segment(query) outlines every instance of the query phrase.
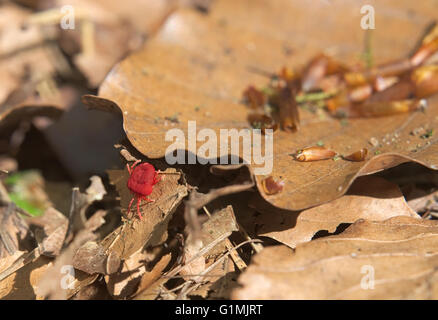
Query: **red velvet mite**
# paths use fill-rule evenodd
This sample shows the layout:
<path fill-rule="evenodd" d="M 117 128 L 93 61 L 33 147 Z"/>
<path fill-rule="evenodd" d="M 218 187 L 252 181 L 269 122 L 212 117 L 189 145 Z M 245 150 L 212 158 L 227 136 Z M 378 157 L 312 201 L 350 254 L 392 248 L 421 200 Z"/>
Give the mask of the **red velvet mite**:
<path fill-rule="evenodd" d="M 151 194 L 153 190 L 153 186 L 159 182 L 162 178 L 158 178 L 159 171 L 156 171 L 153 165 L 149 163 L 144 163 L 138 164 L 142 161 L 138 160 L 130 167 L 127 163 L 127 168 L 130 175 L 129 180 L 128 178 L 127 186 L 134 196 L 130 202 L 128 209 L 128 213 L 130 212 L 133 201 L 137 198 L 137 212 L 140 219 L 142 218 L 139 207 L 141 200 L 145 200 L 149 202 L 153 202 L 155 200 L 148 199 L 147 196 Z"/>

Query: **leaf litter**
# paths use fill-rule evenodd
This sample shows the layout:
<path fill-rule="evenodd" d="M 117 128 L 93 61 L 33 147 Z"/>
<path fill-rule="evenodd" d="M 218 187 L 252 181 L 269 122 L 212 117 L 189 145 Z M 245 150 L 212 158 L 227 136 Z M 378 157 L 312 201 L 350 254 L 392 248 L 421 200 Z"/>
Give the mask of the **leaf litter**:
<path fill-rule="evenodd" d="M 436 42 L 433 34 L 427 34 L 413 51 L 413 41 L 426 22 L 408 28 L 400 17 L 390 17 L 394 31 L 368 33 L 364 62 L 356 60 L 363 44 L 339 30 L 353 30 L 348 13 L 355 5 L 333 2 L 338 23 L 328 27 L 332 36 L 328 39 L 314 23 L 300 17 L 320 15 L 327 9 L 319 4 L 313 9 L 283 0 L 271 4 L 260 0 L 242 1 L 216 0 L 203 9 L 196 1 L 131 1 L 120 11 L 114 10 L 121 6 L 114 1 L 78 2 L 78 21 L 81 32 L 60 30 L 55 27 L 59 14 L 54 7 L 34 13 L 15 4 L 0 6 L 0 16 L 10 19 L 0 43 L 11 44 L 0 49 L 0 65 L 8 82 L 0 93 L 0 131 L 6 134 L 0 140 L 0 160 L 0 299 L 126 299 L 149 300 L 172 299 L 436 299 L 435 251 L 437 178 L 431 169 L 398 166 L 402 172 L 383 170 L 412 161 L 436 170 L 436 97 L 427 98 L 436 91 L 436 70 L 432 56 Z M 81 100 L 90 108 L 108 112 L 122 118 L 126 138 L 114 143 L 122 159 L 119 165 L 100 167 L 101 176 L 86 172 L 88 182 L 80 183 L 75 176 L 62 179 L 72 186 L 69 199 L 62 198 L 71 207 L 62 209 L 53 197 L 47 170 L 33 180 L 38 190 L 24 200 L 16 198 L 17 186 L 26 182 L 23 161 L 17 156 L 32 132 L 41 132 L 78 101 L 79 93 L 99 87 L 98 95 L 84 95 Z M 163 135 L 169 128 L 185 129 L 188 120 L 196 120 L 199 128 L 261 129 L 261 135 L 274 130 L 274 171 L 269 175 L 255 177 L 253 165 L 168 165 L 163 158 L 167 145 Z M 140 203 L 141 220 L 128 209 L 132 195 L 127 185 L 129 174 L 123 165 L 139 161 L 160 169 L 162 179 L 155 184 L 148 203 Z M 53 150 L 62 165 L 52 171 L 71 170 L 71 161 L 59 145 Z M 403 5 L 403 10 L 412 10 L 429 22 L 430 10 L 427 2 L 420 6 Z M 151 20 L 131 8 L 139 5 L 151 13 Z M 375 282 L 364 282 L 364 272 L 374 272 Z M 383 64 L 394 60 L 399 53 L 405 53 L 401 63 Z M 28 64 L 37 78 L 24 77 Z M 379 3 L 378 18 L 390 7 Z M 31 217 L 35 200 L 38 204 L 39 216 Z M 22 42 L 6 41 L 9 37 L 25 37 Z M 299 18 L 291 24 L 290 12 Z M 77 91 L 77 75 L 83 81 Z M 363 290 L 366 285 L 373 285 L 375 290 Z M 28 33 L 22 31 L 22 23 L 26 23 Z M 382 109 L 390 115 L 380 118 Z M 92 9 L 95 16 L 85 14 Z M 262 30 L 259 21 L 266 21 Z M 77 152 L 84 159 L 88 154 Z"/>

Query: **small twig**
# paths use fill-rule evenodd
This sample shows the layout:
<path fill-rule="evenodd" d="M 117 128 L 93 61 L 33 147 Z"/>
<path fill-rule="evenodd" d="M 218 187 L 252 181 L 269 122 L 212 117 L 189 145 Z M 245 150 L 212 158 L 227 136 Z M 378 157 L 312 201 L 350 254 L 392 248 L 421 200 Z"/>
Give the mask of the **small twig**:
<path fill-rule="evenodd" d="M 246 264 L 240 256 L 237 251 L 233 250 L 231 252 L 231 257 L 236 265 L 239 269 L 241 271 L 243 271 L 247 266 Z M 233 245 L 229 239 L 228 238 L 225 240 L 225 244 L 228 250 L 232 249 L 233 247 Z M 211 215 L 207 208 L 204 206 L 203 208 L 206 213 L 210 218 L 211 216 Z"/>
<path fill-rule="evenodd" d="M 421 217 L 423 219 L 427 219 L 431 217 L 429 216 L 433 216 L 430 210 L 427 210 Z"/>
<path fill-rule="evenodd" d="M 337 92 L 317 92 L 313 93 L 307 93 L 299 95 L 296 96 L 295 99 L 297 103 L 312 102 L 329 99 L 329 98 L 333 97 L 336 93 Z"/>
<path fill-rule="evenodd" d="M 239 231 L 241 232 L 245 239 L 249 240 L 247 241 L 253 240 L 249 235 L 245 229 L 239 224 L 238 223 Z M 251 245 L 256 253 L 258 253 L 263 249 L 263 245 L 261 243 L 257 243 L 251 242 Z M 262 242 L 261 239 L 260 242 Z"/>
<path fill-rule="evenodd" d="M 87 56 L 94 56 L 95 54 L 95 28 L 94 23 L 90 20 L 86 20 L 88 19 L 82 21 L 81 26 L 81 34 L 82 50 L 82 54 L 86 55 Z"/>

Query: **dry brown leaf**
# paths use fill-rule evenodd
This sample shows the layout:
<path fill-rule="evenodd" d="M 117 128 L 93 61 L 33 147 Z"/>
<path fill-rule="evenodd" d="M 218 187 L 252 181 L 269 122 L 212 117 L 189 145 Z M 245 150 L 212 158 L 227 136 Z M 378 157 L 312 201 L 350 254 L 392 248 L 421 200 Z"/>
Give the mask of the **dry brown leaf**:
<path fill-rule="evenodd" d="M 186 238 L 186 245 L 184 249 L 184 256 L 185 264 L 179 273 L 187 280 L 191 280 L 195 282 L 209 282 L 217 280 L 220 277 L 211 277 L 212 274 L 217 274 L 217 270 L 215 269 L 205 275 L 200 276 L 210 264 L 214 262 L 216 258 L 226 251 L 227 249 L 225 242 L 228 237 L 235 231 L 238 231 L 238 227 L 232 206 L 229 206 L 213 214 L 210 219 L 203 224 L 198 238 L 194 238 L 192 233 Z M 210 246 L 209 250 L 199 257 L 199 254 L 202 249 L 207 247 Z M 210 245 L 214 243 L 214 247 Z"/>
<path fill-rule="evenodd" d="M 438 222 L 405 217 L 395 217 L 385 221 L 376 222 L 359 220 L 339 235 L 319 239 L 298 245 L 294 251 L 284 246 L 277 246 L 264 249 L 261 253 L 255 256 L 252 263 L 239 279 L 239 283 L 244 286 L 233 292 L 233 299 L 438 299 L 437 273 L 438 259 Z"/>
<path fill-rule="evenodd" d="M 191 240 L 193 239 L 188 238 L 189 242 L 184 248 L 184 258 L 187 263 L 181 270 L 180 273 L 186 281 L 189 280 L 194 279 L 194 281 L 204 281 L 197 276 L 203 272 L 206 268 L 206 264 L 204 256 L 199 256 L 199 252 L 204 246 L 203 241 L 200 239 Z"/>
<path fill-rule="evenodd" d="M 431 192 L 431 193 L 421 190 L 414 190 L 415 194 L 410 194 L 411 197 L 415 195 L 419 195 L 418 196 L 407 201 L 408 205 L 414 210 L 418 212 L 420 212 L 425 211 L 429 209 L 433 209 L 434 211 L 438 210 L 438 191 Z"/>
<path fill-rule="evenodd" d="M 105 276 L 105 280 L 107 285 L 108 292 L 116 298 L 123 299 L 130 296 L 135 293 L 138 287 L 142 277 L 146 272 L 146 261 L 148 253 L 142 249 L 139 250 L 123 261 L 123 266 L 120 271 L 114 274 Z"/>
<path fill-rule="evenodd" d="M 151 270 L 144 273 L 141 278 L 140 283 L 137 290 L 136 295 L 146 290 L 156 281 L 157 281 L 162 274 L 163 270 L 167 267 L 171 259 L 171 254 L 169 253 L 161 258 Z"/>
<path fill-rule="evenodd" d="M 77 270 L 74 281 L 70 284 L 74 289 L 54 293 L 61 293 L 66 297 L 70 297 L 74 295 L 86 286 L 94 282 L 99 275 L 99 272 L 105 269 L 105 274 L 111 274 L 117 271 L 117 262 L 121 260 L 129 259 L 131 255 L 143 248 L 159 245 L 164 242 L 167 237 L 167 225 L 174 212 L 183 199 L 187 194 L 187 187 L 183 185 L 178 184 L 179 176 L 174 169 L 167 169 L 166 176 L 162 181 L 154 187 L 154 190 L 150 197 L 156 200 L 154 203 L 141 206 L 145 220 L 140 220 L 135 217 L 131 220 L 125 221 L 120 227 L 116 229 L 98 244 L 91 252 L 99 252 L 100 257 L 92 268 L 86 267 L 87 271 L 95 274 L 90 275 L 87 273 Z M 115 185 L 121 196 L 121 203 L 123 207 L 127 208 L 131 196 L 126 185 L 128 177 L 126 170 L 110 170 L 109 174 L 111 182 Z M 49 290 L 59 287 L 58 283 L 59 279 L 52 280 L 45 288 Z M 87 257 L 90 257 L 90 251 L 85 249 L 84 256 L 81 265 L 83 270 L 86 263 Z M 100 217 L 93 223 L 95 227 L 99 226 Z M 85 241 L 76 248 L 80 248 L 88 241 Z M 68 253 L 73 255 L 77 250 Z M 54 285 L 51 289 L 49 285 Z M 90 220 L 97 215 L 96 213 Z M 106 264 L 105 268 L 102 266 Z"/>
<path fill-rule="evenodd" d="M 163 157 L 170 143 L 165 141 L 165 131 L 174 128 L 182 129 L 187 134 L 188 120 L 196 120 L 197 129 L 212 128 L 218 133 L 220 128 L 248 128 L 246 107 L 239 103 L 243 90 L 250 84 L 262 87 L 266 82 L 265 78 L 249 70 L 251 66 L 263 70 L 279 70 L 283 65 L 301 66 L 313 56 L 329 48 L 333 56 L 341 61 L 353 61 L 363 49 L 364 32 L 360 27 L 360 2 L 331 1 L 329 5 L 320 1 L 310 7 L 298 1 L 279 1 L 245 0 L 241 1 L 219 0 L 214 2 L 208 17 L 189 10 L 179 10 L 168 19 L 160 31 L 143 49 L 126 59 L 113 69 L 99 89 L 99 98 L 90 96 L 83 98 L 88 105 L 105 103 L 101 99 L 111 100 L 119 106 L 123 114 L 124 128 L 131 143 L 146 156 L 154 158 Z M 282 193 L 264 197 L 277 207 L 293 210 L 299 210 L 330 201 L 343 195 L 354 180 L 359 176 L 382 170 L 407 161 L 414 161 L 433 169 L 438 169 L 436 137 L 426 140 L 410 136 L 410 132 L 418 126 L 436 127 L 438 122 L 438 98 L 430 98 L 428 111 L 377 118 L 348 120 L 348 126 L 327 116 L 323 119 L 302 109 L 302 129 L 295 134 L 279 131 L 274 134 L 274 155 L 272 176 L 283 178 L 286 184 Z M 385 25 L 373 32 L 373 51 L 375 64 L 407 55 L 432 17 L 434 1 L 424 1 L 420 5 L 406 1 L 399 3 L 397 15 L 392 15 L 391 3 L 387 0 L 374 3 L 376 20 L 386 21 Z M 367 146 L 371 155 L 367 161 L 357 162 L 327 160 L 314 162 L 296 162 L 289 154 L 322 140 L 325 145 L 341 154 L 348 154 Z M 321 28 L 320 21 L 328 18 L 337 22 Z M 374 147 L 368 143 L 372 137 L 379 143 Z M 409 18 L 408 12 L 415 12 L 416 22 Z M 259 191 L 264 176 L 257 176 Z M 178 113 L 177 121 L 164 120 L 173 116 Z M 292 54 L 284 48 L 295 48 Z M 204 143 L 198 141 L 197 149 Z"/>
<path fill-rule="evenodd" d="M 188 192 L 186 186 L 178 183 L 180 176 L 173 168 L 164 171 L 163 178 L 159 183 L 155 185 L 152 194 L 148 197 L 156 201 L 152 203 L 143 203 L 140 207 L 143 216 L 143 220 L 138 219 L 136 215 L 130 220 L 125 221 L 120 227 L 115 230 L 102 241 L 102 245 L 108 250 L 116 252 L 121 259 L 126 259 L 141 248 L 145 248 L 161 244 L 167 239 L 167 225 L 176 209 Z M 127 209 L 132 196 L 127 186 L 128 174 L 127 170 L 110 170 L 108 172 L 111 181 L 115 186 L 120 195 L 122 208 Z"/>
<path fill-rule="evenodd" d="M 43 256 L 41 256 L 32 263 L 26 264 L 16 272 L 0 282 L 0 299 L 5 300 L 26 300 L 41 299 L 44 298 L 36 294 L 38 285 L 38 284 L 45 271 L 51 266 L 51 259 Z"/>
<path fill-rule="evenodd" d="M 160 277 L 161 273 L 170 261 L 171 254 L 164 256 L 148 271 L 147 260 L 148 252 L 140 250 L 129 257 L 131 258 L 125 260 L 120 271 L 114 274 L 105 277 L 108 291 L 113 297 L 120 299 L 125 299 L 131 296 L 137 292 L 145 290 Z"/>
<path fill-rule="evenodd" d="M 300 212 L 293 212 L 277 209 L 258 196 L 253 197 L 248 204 L 259 213 L 252 222 L 253 226 L 257 225 L 257 235 L 270 237 L 293 248 L 300 243 L 310 241 L 318 231 L 326 231 L 332 234 L 342 224 L 355 222 L 356 220 L 363 219 L 374 221 L 383 221 L 395 216 L 406 216 L 421 219 L 418 215 L 408 206 L 398 186 L 379 177 L 371 176 L 358 178 L 352 186 L 347 195 L 328 203 Z"/>
<path fill-rule="evenodd" d="M 16 207 L 12 202 L 8 205 L 0 207 L 0 259 L 5 258 L 9 256 L 14 256 L 16 251 L 25 250 L 25 248 L 30 249 L 29 244 L 24 241 L 28 238 L 30 234 L 29 225 L 20 217 L 16 211 Z M 2 184 L 0 188 L 3 188 Z"/>
<path fill-rule="evenodd" d="M 6 136 L 14 130 L 21 121 L 30 120 L 38 116 L 47 117 L 54 119 L 58 119 L 68 107 L 72 105 L 76 97 L 76 92 L 74 88 L 64 87 L 59 89 L 51 95 L 47 96 L 41 97 L 33 93 L 34 87 L 34 83 L 27 83 L 17 91 L 13 92 L 6 102 L 0 106 L 0 131 L 2 136 Z"/>
<path fill-rule="evenodd" d="M 151 285 L 145 290 L 143 291 L 134 298 L 134 300 L 154 300 L 158 297 L 159 297 L 165 300 L 173 300 L 177 297 L 174 293 L 170 292 L 164 288 L 164 286 L 169 279 L 167 278 L 160 278 Z"/>
<path fill-rule="evenodd" d="M 40 227 L 34 231 L 35 235 L 41 254 L 46 255 L 51 257 L 59 255 L 60 252 L 64 243 L 68 228 L 68 219 L 61 213 L 55 209 L 51 207 L 46 210 L 42 216 L 28 219 L 28 223 L 32 225 Z"/>
<path fill-rule="evenodd" d="M 91 1 L 76 0 L 74 6 L 76 16 L 75 29 L 61 30 L 61 44 L 65 50 L 74 56 L 73 60 L 78 69 L 87 77 L 90 86 L 97 87 L 103 80 L 115 63 L 132 51 L 142 45 L 147 35 L 154 32 L 161 24 L 174 7 L 172 1 L 164 0 L 154 0 L 150 1 L 138 0 L 128 0 L 121 7 L 120 2 L 106 0 L 89 2 Z M 56 0 L 56 4 L 60 7 L 73 4 L 68 0 Z"/>
<path fill-rule="evenodd" d="M 75 252 L 73 259 L 73 264 L 74 268 L 90 274 L 90 275 L 98 273 L 103 274 L 111 274 L 115 272 L 119 269 L 121 261 L 119 257 L 115 254 L 108 254 L 105 250 L 101 245 L 94 241 L 88 241 Z"/>
<path fill-rule="evenodd" d="M 56 300 L 69 298 L 77 293 L 83 288 L 96 280 L 98 275 L 92 276 L 79 271 L 74 270 L 73 265 L 73 260 L 76 252 L 86 243 L 97 238 L 94 232 L 105 223 L 105 219 L 106 211 L 100 210 L 93 214 L 84 224 L 84 228 L 78 231 L 71 242 L 54 261 L 52 266 L 44 273 L 39 281 L 36 292 L 39 296 Z"/>

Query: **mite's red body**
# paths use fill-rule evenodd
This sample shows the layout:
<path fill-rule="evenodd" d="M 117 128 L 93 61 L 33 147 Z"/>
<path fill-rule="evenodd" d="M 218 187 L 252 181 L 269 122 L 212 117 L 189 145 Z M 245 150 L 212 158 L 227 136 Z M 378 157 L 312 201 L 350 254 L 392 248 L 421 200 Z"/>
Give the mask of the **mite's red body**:
<path fill-rule="evenodd" d="M 141 200 L 145 200 L 149 202 L 155 201 L 147 198 L 147 196 L 151 194 L 153 190 L 153 186 L 159 182 L 158 173 L 152 165 L 148 163 L 137 164 L 141 161 L 137 160 L 130 168 L 127 163 L 127 168 L 130 175 L 127 185 L 129 189 L 134 195 L 134 196 L 129 205 L 128 209 L 128 213 L 130 212 L 133 201 L 137 198 L 137 212 L 141 220 L 142 218 L 139 207 Z"/>

